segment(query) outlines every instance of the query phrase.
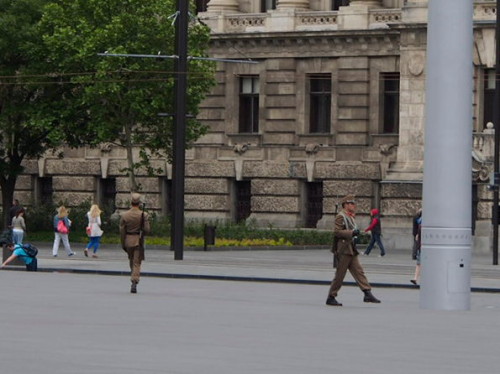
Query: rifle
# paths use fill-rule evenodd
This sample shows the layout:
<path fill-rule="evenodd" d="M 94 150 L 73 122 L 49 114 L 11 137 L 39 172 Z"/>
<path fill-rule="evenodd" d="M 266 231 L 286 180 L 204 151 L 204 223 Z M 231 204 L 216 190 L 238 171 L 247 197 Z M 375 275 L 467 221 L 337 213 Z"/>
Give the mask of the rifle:
<path fill-rule="evenodd" d="M 142 206 L 142 210 L 140 227 L 139 234 L 139 246 L 142 248 L 144 248 L 144 217 L 145 203 L 143 203 Z"/>

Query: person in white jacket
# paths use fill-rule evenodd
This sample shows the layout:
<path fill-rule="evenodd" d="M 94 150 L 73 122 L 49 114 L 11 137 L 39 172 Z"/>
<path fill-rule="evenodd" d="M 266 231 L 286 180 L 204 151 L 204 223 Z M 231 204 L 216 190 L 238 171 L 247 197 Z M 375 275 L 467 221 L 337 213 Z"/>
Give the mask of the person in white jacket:
<path fill-rule="evenodd" d="M 101 220 L 100 216 L 102 212 L 97 204 L 93 204 L 91 207 L 89 212 L 87 212 L 88 223 L 87 230 L 87 234 L 89 237 L 89 242 L 84 250 L 84 254 L 87 258 L 89 249 L 93 249 L 92 257 L 97 259 L 97 252 L 100 246 L 100 242 L 103 232 L 100 227 L 101 225 Z"/>

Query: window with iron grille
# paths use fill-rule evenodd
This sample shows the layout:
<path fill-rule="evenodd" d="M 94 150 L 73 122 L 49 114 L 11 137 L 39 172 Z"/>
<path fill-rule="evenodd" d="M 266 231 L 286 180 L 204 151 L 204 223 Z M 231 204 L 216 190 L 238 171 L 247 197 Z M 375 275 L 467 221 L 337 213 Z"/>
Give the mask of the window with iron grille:
<path fill-rule="evenodd" d="M 382 112 L 383 118 L 381 118 L 381 128 L 383 134 L 395 134 L 399 133 L 399 128 L 400 110 L 399 106 L 400 88 L 400 73 L 381 73 L 382 107 Z"/>
<path fill-rule="evenodd" d="M 272 10 L 276 9 L 277 0 L 261 0 L 261 12 L 265 12 L 268 10 Z"/>
<path fill-rule="evenodd" d="M 115 211 L 116 207 L 115 203 L 116 191 L 116 178 L 106 178 L 104 179 L 100 179 L 100 203 L 101 207 L 106 208 L 107 211 Z"/>
<path fill-rule="evenodd" d="M 45 204 L 49 205 L 53 203 L 53 182 L 52 177 L 39 177 L 37 181 L 38 185 L 38 197 L 37 195 L 38 202 L 45 205 Z"/>
<path fill-rule="evenodd" d="M 240 77 L 239 104 L 239 133 L 258 133 L 259 129 L 259 78 L 255 76 L 246 76 L 244 77 Z"/>
<path fill-rule="evenodd" d="M 235 181 L 234 185 L 235 189 L 235 218 L 237 223 L 244 221 L 250 216 L 251 212 L 251 181 Z"/>
<path fill-rule="evenodd" d="M 309 129 L 310 133 L 329 133 L 331 126 L 331 75 L 312 75 L 309 77 L 310 97 L 310 104 L 309 108 L 310 114 Z"/>
<path fill-rule="evenodd" d="M 323 214 L 323 182 L 307 182 L 306 185 L 306 208 L 305 227 L 310 228 L 316 228 L 318 221 L 322 218 Z"/>
<path fill-rule="evenodd" d="M 483 102 L 483 127 L 486 127 L 487 122 L 493 122 L 494 118 L 493 109 L 494 111 L 494 99 L 496 83 L 496 76 L 495 69 L 486 69 L 484 72 L 484 79 Z"/>

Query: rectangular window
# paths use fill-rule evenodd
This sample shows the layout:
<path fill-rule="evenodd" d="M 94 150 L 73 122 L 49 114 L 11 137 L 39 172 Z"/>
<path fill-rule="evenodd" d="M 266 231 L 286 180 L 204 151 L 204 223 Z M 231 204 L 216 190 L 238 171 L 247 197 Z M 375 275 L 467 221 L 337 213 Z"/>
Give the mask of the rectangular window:
<path fill-rule="evenodd" d="M 310 133 L 329 133 L 331 125 L 331 79 L 330 75 L 313 75 L 309 77 L 310 97 L 310 108 L 309 106 L 310 114 Z"/>
<path fill-rule="evenodd" d="M 331 10 L 338 11 L 340 6 L 348 6 L 349 4 L 349 0 L 332 0 L 331 3 Z"/>
<path fill-rule="evenodd" d="M 251 181 L 234 181 L 235 205 L 235 219 L 237 223 L 245 221 L 249 217 L 251 213 Z"/>
<path fill-rule="evenodd" d="M 261 12 L 265 12 L 268 10 L 272 10 L 276 9 L 277 0 L 261 0 Z"/>
<path fill-rule="evenodd" d="M 395 134 L 399 133 L 399 114 L 400 110 L 399 107 L 400 85 L 400 73 L 382 73 L 381 76 L 382 110 L 381 128 L 383 134 Z"/>
<path fill-rule="evenodd" d="M 167 217 L 170 217 L 172 213 L 172 201 L 173 203 L 172 195 L 172 180 L 165 177 L 166 178 L 160 178 L 161 200 L 161 206 L 162 214 Z"/>
<path fill-rule="evenodd" d="M 259 129 L 259 77 L 247 76 L 245 77 L 240 77 L 239 106 L 239 133 L 258 133 Z"/>
<path fill-rule="evenodd" d="M 116 178 L 107 178 L 105 179 L 100 179 L 99 192 L 99 200 L 101 208 L 102 209 L 108 212 L 113 212 L 116 210 L 116 206 L 115 199 L 117 191 L 116 190 Z"/>
<path fill-rule="evenodd" d="M 484 75 L 483 110 L 483 126 L 485 129 L 488 122 L 493 122 L 494 112 L 493 114 L 494 108 L 494 99 L 496 83 L 495 75 L 495 69 L 488 69 L 484 71 Z"/>
<path fill-rule="evenodd" d="M 53 203 L 53 182 L 52 177 L 40 177 L 37 181 L 37 202 L 43 205 L 49 205 Z"/>
<path fill-rule="evenodd" d="M 306 207 L 305 228 L 316 228 L 318 221 L 322 218 L 323 214 L 323 182 L 307 182 L 306 185 Z"/>

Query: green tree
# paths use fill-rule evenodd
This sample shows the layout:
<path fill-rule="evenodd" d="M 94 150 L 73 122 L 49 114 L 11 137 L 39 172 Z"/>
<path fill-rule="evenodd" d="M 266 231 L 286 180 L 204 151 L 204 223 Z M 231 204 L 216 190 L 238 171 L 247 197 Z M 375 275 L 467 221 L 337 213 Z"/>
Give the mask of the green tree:
<path fill-rule="evenodd" d="M 68 83 L 75 84 L 74 101 L 74 113 L 80 113 L 79 119 L 86 121 L 96 132 L 95 143 L 110 142 L 126 149 L 128 164 L 125 170 L 129 177 L 131 191 L 139 188 L 135 179 L 137 169 L 142 168 L 151 175 L 161 170 L 150 161 L 154 157 L 171 159 L 173 117 L 159 117 L 158 112 L 175 113 L 173 106 L 173 87 L 176 76 L 173 59 L 97 56 L 99 52 L 119 54 L 173 55 L 175 35 L 175 0 L 54 0 L 46 9 L 42 22 L 44 46 L 41 53 L 48 47 L 48 58 L 58 72 L 67 79 Z M 190 61 L 188 83 L 188 112 L 195 116 L 198 112 L 198 105 L 214 82 L 214 64 L 209 61 Z M 191 22 L 189 30 L 189 54 L 193 56 L 204 56 L 208 46 L 210 29 L 196 22 Z M 187 146 L 207 131 L 197 120 L 189 119 L 186 131 Z M 134 154 L 133 149 L 139 149 L 139 154 Z"/>
<path fill-rule="evenodd" d="M 22 162 L 27 158 L 37 158 L 50 150 L 54 150 L 63 143 L 75 146 L 81 144 L 88 129 L 78 118 L 73 121 L 61 121 L 62 116 L 69 118 L 66 102 L 70 95 L 63 95 L 67 88 L 59 78 L 50 74 L 51 68 L 43 53 L 39 53 L 42 40 L 38 24 L 42 16 L 43 8 L 49 1 L 45 0 L 0 0 L 0 183 L 4 220 L 5 225 L 9 224 L 9 210 L 11 206 L 18 176 L 23 172 Z M 89 134 L 89 138 L 96 137 Z"/>

